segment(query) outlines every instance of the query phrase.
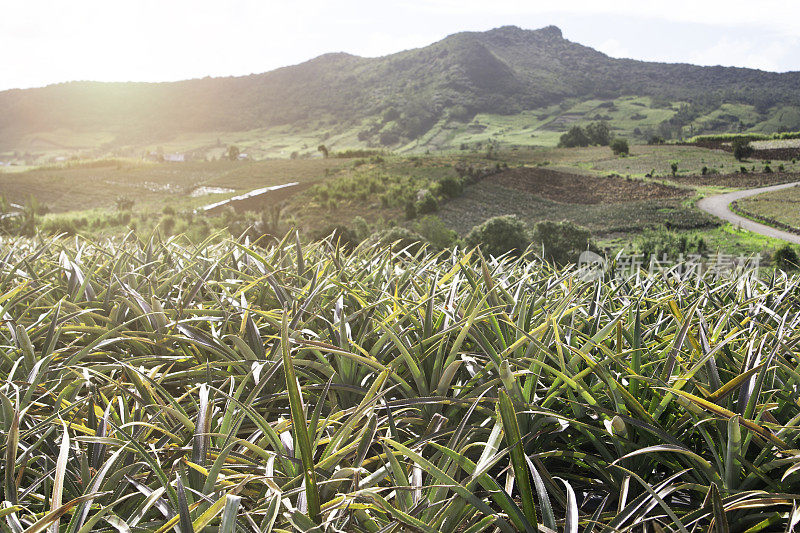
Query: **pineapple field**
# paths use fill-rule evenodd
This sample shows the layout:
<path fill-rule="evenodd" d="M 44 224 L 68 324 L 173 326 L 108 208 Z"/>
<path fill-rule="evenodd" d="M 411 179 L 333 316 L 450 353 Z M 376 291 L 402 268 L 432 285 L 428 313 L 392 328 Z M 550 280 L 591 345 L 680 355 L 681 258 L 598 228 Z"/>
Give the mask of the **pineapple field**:
<path fill-rule="evenodd" d="M 798 523 L 800 409 L 797 336 L 799 280 L 779 272 L 738 271 L 726 276 L 681 277 L 675 272 L 589 279 L 573 267 L 557 270 L 528 252 L 520 257 L 484 258 L 478 249 L 431 252 L 424 247 L 405 248 L 364 244 L 345 250 L 330 240 L 301 244 L 296 232 L 268 245 L 216 236 L 197 244 L 179 237 L 142 239 L 133 235 L 111 240 L 5 238 L 0 256 L 2 465 L 3 490 L 0 529 L 16 532 L 163 531 L 278 532 L 284 531 L 447 532 L 786 531 Z"/>

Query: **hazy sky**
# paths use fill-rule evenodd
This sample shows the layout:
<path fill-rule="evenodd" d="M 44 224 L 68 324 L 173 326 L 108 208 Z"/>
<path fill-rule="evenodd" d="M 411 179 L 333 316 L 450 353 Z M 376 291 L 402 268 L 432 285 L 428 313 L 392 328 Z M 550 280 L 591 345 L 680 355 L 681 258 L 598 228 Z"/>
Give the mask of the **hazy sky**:
<path fill-rule="evenodd" d="M 508 24 L 533 29 L 553 24 L 561 28 L 566 38 L 598 49 L 612 56 L 660 61 L 749 67 L 777 71 L 800 70 L 800 0 L 668 0 L 617 0 L 610 2 L 561 0 L 557 2 L 497 0 L 400 0 L 395 2 L 342 0 L 235 0 L 231 1 L 179 0 L 0 0 L 0 89 L 39 86 L 69 80 L 134 81 L 165 81 L 208 76 L 246 75 L 295 64 L 327 52 L 343 51 L 364 56 L 376 56 L 427 45 L 459 30 L 485 30 Z"/>

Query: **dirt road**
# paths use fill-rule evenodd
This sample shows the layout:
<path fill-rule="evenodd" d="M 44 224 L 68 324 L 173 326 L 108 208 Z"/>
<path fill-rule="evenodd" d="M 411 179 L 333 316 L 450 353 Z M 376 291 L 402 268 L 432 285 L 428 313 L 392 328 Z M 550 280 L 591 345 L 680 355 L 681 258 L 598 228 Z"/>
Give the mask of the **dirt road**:
<path fill-rule="evenodd" d="M 697 207 L 706 212 L 729 222 L 735 225 L 752 232 L 798 244 L 800 244 L 800 235 L 791 233 L 762 224 L 736 214 L 729 209 L 729 204 L 734 201 L 759 194 L 800 185 L 800 181 L 733 192 L 703 198 L 697 203 Z"/>

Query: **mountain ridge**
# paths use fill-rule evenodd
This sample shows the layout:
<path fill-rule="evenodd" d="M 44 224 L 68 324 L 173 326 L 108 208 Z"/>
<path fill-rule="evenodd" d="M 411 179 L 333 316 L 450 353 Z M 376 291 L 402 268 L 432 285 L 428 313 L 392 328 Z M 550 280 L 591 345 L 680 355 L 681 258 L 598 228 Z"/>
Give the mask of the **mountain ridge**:
<path fill-rule="evenodd" d="M 388 145 L 419 137 L 441 118 L 467 119 L 477 113 L 512 114 L 556 104 L 571 98 L 613 98 L 628 94 L 692 102 L 714 98 L 722 102 L 735 102 L 767 108 L 777 105 L 800 106 L 800 72 L 776 73 L 737 67 L 706 67 L 680 63 L 658 63 L 612 57 L 586 46 L 567 40 L 556 25 L 529 31 L 515 26 L 504 26 L 483 32 L 458 32 L 427 46 L 370 59 L 342 52 L 327 53 L 299 64 L 247 76 L 209 77 L 170 82 L 69 82 L 32 89 L 16 89 L 0 92 L 0 147 L 12 147 L 27 135 L 58 129 L 80 132 L 108 131 L 120 143 L 165 138 L 185 132 L 242 131 L 281 125 L 312 127 L 321 122 L 353 127 L 368 122 L 359 138 Z"/>

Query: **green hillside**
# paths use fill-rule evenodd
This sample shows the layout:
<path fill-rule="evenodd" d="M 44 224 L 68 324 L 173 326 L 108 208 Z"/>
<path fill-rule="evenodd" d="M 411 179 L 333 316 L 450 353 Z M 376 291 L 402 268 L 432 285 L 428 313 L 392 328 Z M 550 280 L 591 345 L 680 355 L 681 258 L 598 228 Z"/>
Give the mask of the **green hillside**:
<path fill-rule="evenodd" d="M 569 122 L 599 117 L 626 134 L 644 136 L 646 128 L 668 136 L 721 131 L 797 129 L 800 73 L 779 74 L 747 69 L 652 63 L 613 58 L 564 38 L 557 27 L 529 30 L 508 26 L 485 32 L 466 32 L 453 35 L 429 46 L 378 58 L 363 58 L 341 53 L 324 55 L 302 64 L 244 77 L 208 78 L 169 83 L 114 83 L 74 82 L 33 89 L 0 92 L 0 151 L 17 151 L 94 149 L 109 151 L 193 137 L 188 149 L 205 147 L 234 132 L 250 132 L 240 140 L 281 138 L 280 148 L 263 146 L 265 155 L 280 155 L 280 151 L 314 151 L 315 143 L 329 139 L 341 146 L 382 145 L 394 148 L 427 145 L 440 148 L 468 141 L 474 119 L 484 116 L 519 117 L 529 129 L 538 122 L 547 127 L 523 144 L 551 144 Z"/>

